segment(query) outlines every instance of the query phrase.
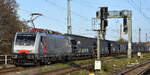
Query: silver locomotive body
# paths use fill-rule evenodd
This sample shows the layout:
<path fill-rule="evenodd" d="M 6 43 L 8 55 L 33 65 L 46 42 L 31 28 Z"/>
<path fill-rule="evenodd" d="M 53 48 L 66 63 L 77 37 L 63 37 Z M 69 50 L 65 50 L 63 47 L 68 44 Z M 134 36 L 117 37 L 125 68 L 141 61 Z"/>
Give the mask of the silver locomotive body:
<path fill-rule="evenodd" d="M 16 65 L 30 65 L 45 63 L 49 63 L 53 61 L 56 61 L 56 59 L 63 60 L 64 57 L 71 55 L 72 52 L 71 47 L 71 43 L 69 38 L 65 36 L 58 34 L 43 33 L 37 32 L 17 32 L 15 38 L 13 48 L 13 54 L 16 56 L 13 58 Z"/>

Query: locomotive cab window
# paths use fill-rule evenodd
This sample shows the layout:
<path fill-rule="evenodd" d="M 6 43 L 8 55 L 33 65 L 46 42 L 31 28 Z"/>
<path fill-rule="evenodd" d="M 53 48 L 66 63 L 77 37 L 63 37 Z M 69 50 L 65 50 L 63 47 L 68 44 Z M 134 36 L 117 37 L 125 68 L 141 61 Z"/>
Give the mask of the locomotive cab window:
<path fill-rule="evenodd" d="M 34 45 L 36 36 L 35 34 L 18 34 L 16 38 L 16 43 L 14 44 L 18 45 L 22 45 L 27 46 Z"/>

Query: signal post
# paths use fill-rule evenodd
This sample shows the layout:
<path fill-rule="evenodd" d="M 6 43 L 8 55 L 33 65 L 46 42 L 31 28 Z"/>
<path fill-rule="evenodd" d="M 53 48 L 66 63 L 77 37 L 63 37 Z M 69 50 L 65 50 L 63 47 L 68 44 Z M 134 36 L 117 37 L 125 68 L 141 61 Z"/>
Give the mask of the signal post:
<path fill-rule="evenodd" d="M 126 35 L 128 32 L 128 48 L 127 53 L 128 51 L 127 55 L 129 59 L 130 58 L 132 57 L 132 11 L 127 10 L 123 10 L 117 11 L 116 10 L 112 11 L 108 11 L 108 7 L 100 7 L 100 10 L 96 12 L 96 19 L 99 19 L 100 21 L 100 28 L 96 30 L 93 31 L 97 31 L 98 35 L 97 33 L 97 62 L 95 61 L 95 66 L 97 65 L 96 64 L 98 64 L 100 67 L 94 67 L 96 68 L 94 69 L 99 69 L 101 70 L 101 64 L 100 57 L 101 52 L 100 48 L 101 50 L 100 44 L 101 44 L 100 40 L 105 40 L 106 30 L 107 25 L 108 27 L 108 23 L 107 18 L 123 18 L 123 24 L 124 28 L 123 30 Z M 95 23 L 94 24 L 95 26 Z"/>
<path fill-rule="evenodd" d="M 114 11 L 108 11 L 108 7 L 101 7 L 99 11 L 96 12 L 96 18 L 93 19 L 99 19 L 100 21 L 99 28 L 97 29 L 93 28 L 94 31 L 97 31 L 97 60 L 95 62 L 95 70 L 100 70 L 101 72 L 101 64 L 102 64 L 100 60 L 101 50 L 101 46 L 100 48 L 101 43 L 100 40 L 105 40 L 106 30 L 107 25 L 108 27 L 108 23 L 107 18 L 123 18 L 123 24 L 124 28 L 123 30 L 126 35 L 128 32 L 128 48 L 127 53 L 128 51 L 127 55 L 129 59 L 130 58 L 132 57 L 132 12 L 128 10 Z M 95 25 L 95 20 L 94 23 L 93 25 Z"/>
<path fill-rule="evenodd" d="M 100 26 L 101 27 L 95 30 L 94 28 L 94 31 L 97 31 L 97 60 L 95 62 L 95 70 L 97 70 L 101 71 L 102 69 L 101 68 L 101 64 L 102 64 L 100 59 L 101 55 L 100 57 L 101 53 L 101 40 L 105 40 L 106 31 L 107 23 L 108 25 L 107 21 L 108 9 L 108 7 L 101 7 L 99 11 L 99 12 L 96 13 L 96 19 L 100 19 L 100 25 L 99 23 Z M 95 23 L 94 22 L 94 24 L 95 24 Z"/>
<path fill-rule="evenodd" d="M 126 35 L 128 32 L 128 48 L 127 52 L 128 58 L 131 58 L 132 54 L 132 11 L 128 10 L 124 10 L 116 11 L 117 10 L 112 11 L 108 11 L 108 7 L 101 7 L 99 12 L 98 10 L 96 13 L 96 18 L 99 19 L 100 19 L 100 33 L 98 33 L 102 36 L 101 40 L 104 40 L 105 38 L 106 31 L 106 27 L 108 26 L 107 18 L 123 18 L 123 23 L 124 29 L 123 30 Z"/>

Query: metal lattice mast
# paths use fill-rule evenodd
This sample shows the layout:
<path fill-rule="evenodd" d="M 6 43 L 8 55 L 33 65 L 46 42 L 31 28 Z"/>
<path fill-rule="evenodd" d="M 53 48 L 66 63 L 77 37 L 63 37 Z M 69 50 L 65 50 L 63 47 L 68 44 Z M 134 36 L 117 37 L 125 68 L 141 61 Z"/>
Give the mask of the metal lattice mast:
<path fill-rule="evenodd" d="M 120 39 L 122 39 L 122 24 L 120 24 Z"/>
<path fill-rule="evenodd" d="M 146 43 L 147 41 L 147 32 L 146 34 Z"/>
<path fill-rule="evenodd" d="M 141 29 L 139 27 L 139 44 L 141 41 Z"/>
<path fill-rule="evenodd" d="M 128 58 L 132 58 L 132 18 L 128 18 L 127 21 L 128 19 Z M 129 14 L 132 16 L 132 13 Z"/>
<path fill-rule="evenodd" d="M 68 4 L 67 5 L 67 32 L 68 34 L 72 34 L 72 30 L 71 21 L 71 0 L 67 0 Z"/>

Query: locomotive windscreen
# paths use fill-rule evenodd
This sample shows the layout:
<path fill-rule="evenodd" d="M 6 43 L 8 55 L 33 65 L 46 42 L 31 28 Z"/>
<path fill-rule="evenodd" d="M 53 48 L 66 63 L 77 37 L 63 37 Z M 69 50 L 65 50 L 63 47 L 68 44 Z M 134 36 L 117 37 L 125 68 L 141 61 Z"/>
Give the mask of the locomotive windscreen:
<path fill-rule="evenodd" d="M 34 45 L 36 36 L 36 34 L 18 34 L 16 38 L 16 43 L 14 44 L 18 45 L 22 45 L 27 46 Z"/>

